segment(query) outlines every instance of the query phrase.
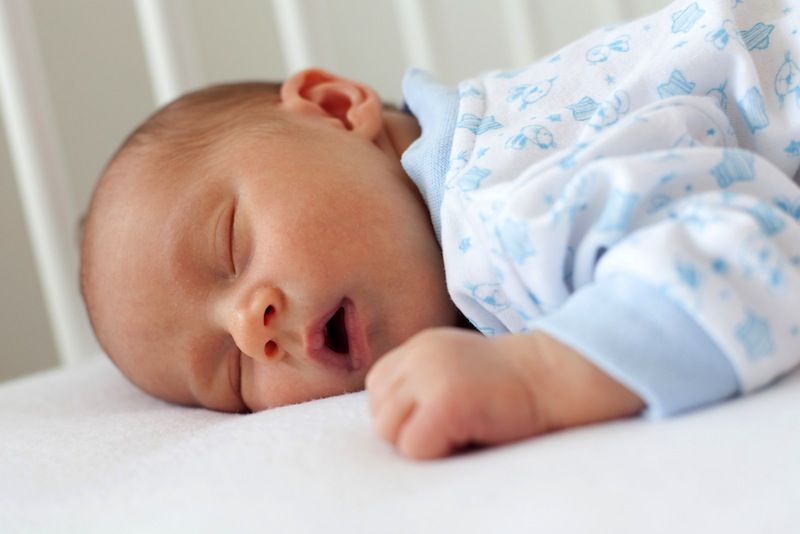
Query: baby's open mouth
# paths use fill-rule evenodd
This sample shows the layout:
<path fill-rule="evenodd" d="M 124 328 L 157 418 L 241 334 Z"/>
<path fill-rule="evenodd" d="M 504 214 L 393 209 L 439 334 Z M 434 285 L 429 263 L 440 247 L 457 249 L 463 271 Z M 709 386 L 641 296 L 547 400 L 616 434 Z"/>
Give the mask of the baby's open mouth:
<path fill-rule="evenodd" d="M 334 352 L 341 354 L 347 354 L 349 350 L 348 338 L 345 319 L 345 311 L 342 305 L 334 314 L 324 327 L 325 345 Z"/>

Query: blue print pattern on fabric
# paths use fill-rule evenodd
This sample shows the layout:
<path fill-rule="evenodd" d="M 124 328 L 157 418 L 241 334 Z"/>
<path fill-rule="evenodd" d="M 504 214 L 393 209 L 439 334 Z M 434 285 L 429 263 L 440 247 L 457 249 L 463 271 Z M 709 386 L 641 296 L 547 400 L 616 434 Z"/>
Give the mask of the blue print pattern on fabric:
<path fill-rule="evenodd" d="M 742 30 L 740 33 L 745 45 L 749 51 L 756 50 L 754 49 L 764 50 L 768 48 L 770 35 L 774 29 L 774 25 L 770 24 L 767 25 L 762 22 L 759 22 L 751 28 L 747 30 Z"/>
<path fill-rule="evenodd" d="M 794 93 L 797 101 L 800 102 L 800 68 L 791 58 L 791 54 L 787 51 L 784 57 L 784 62 L 779 69 L 776 75 L 774 86 L 775 93 L 778 95 L 780 103 L 783 104 L 784 100 L 787 95 Z"/>
<path fill-rule="evenodd" d="M 525 292 L 525 293 L 533 304 L 538 308 L 542 308 L 542 303 L 541 299 L 539 299 L 533 291 L 529 290 Z"/>
<path fill-rule="evenodd" d="M 515 86 L 510 89 L 507 98 L 507 102 L 513 102 L 518 100 L 520 104 L 519 111 L 523 111 L 529 106 L 538 102 L 549 94 L 557 77 L 541 81 L 534 84 L 524 84 Z"/>
<path fill-rule="evenodd" d="M 678 261 L 675 267 L 676 269 L 676 273 L 680 281 L 691 290 L 696 291 L 700 287 L 701 277 L 697 267 L 691 263 Z"/>
<path fill-rule="evenodd" d="M 490 130 L 502 128 L 504 126 L 496 121 L 493 115 L 489 115 L 484 117 L 480 117 L 471 113 L 465 113 L 460 119 L 457 124 L 457 127 L 466 129 L 477 135 L 483 134 Z"/>
<path fill-rule="evenodd" d="M 728 272 L 728 265 L 726 261 L 722 258 L 714 258 L 711 265 L 713 272 L 721 276 L 725 276 Z"/>
<path fill-rule="evenodd" d="M 605 62 L 607 61 L 613 52 L 620 53 L 628 53 L 630 49 L 629 41 L 631 36 L 623 35 L 611 42 L 606 44 L 597 45 L 589 49 L 586 54 L 586 59 L 589 63 L 594 64 Z"/>
<path fill-rule="evenodd" d="M 747 355 L 751 359 L 757 359 L 771 354 L 774 349 L 774 345 L 771 334 L 768 321 L 763 317 L 757 315 L 751 312 L 747 312 L 747 316 L 743 322 L 737 326 L 735 333 L 736 337 L 743 345 Z"/>
<path fill-rule="evenodd" d="M 683 10 L 673 14 L 672 19 L 673 21 L 671 29 L 672 33 L 688 33 L 699 19 L 704 15 L 705 11 L 698 6 L 697 2 L 695 2 Z"/>
<path fill-rule="evenodd" d="M 461 175 L 456 180 L 456 184 L 459 189 L 464 192 L 474 191 L 480 188 L 482 182 L 491 175 L 491 169 L 483 168 L 477 166 L 473 166 L 467 171 Z"/>
<path fill-rule="evenodd" d="M 579 121 L 586 121 L 590 119 L 599 105 L 598 103 L 588 96 L 585 96 L 576 103 L 566 106 L 572 113 L 574 120 Z"/>
<path fill-rule="evenodd" d="M 497 283 L 491 283 L 475 284 L 465 283 L 466 287 L 474 299 L 482 304 L 489 309 L 495 312 L 499 312 L 507 309 L 510 305 L 508 300 L 502 289 L 501 285 Z"/>
<path fill-rule="evenodd" d="M 504 148 L 515 150 L 524 150 L 529 144 L 533 144 L 544 150 L 554 148 L 555 144 L 552 132 L 545 127 L 536 124 L 523 127 L 518 134 L 508 139 Z"/>
<path fill-rule="evenodd" d="M 567 169 L 575 165 L 577 156 L 590 145 L 586 142 L 582 142 L 574 145 L 574 147 L 570 150 L 566 156 L 559 161 L 559 166 L 563 169 Z"/>
<path fill-rule="evenodd" d="M 459 97 L 460 99 L 471 97 L 484 98 L 484 95 L 477 89 L 474 86 L 470 85 L 459 91 Z"/>
<path fill-rule="evenodd" d="M 673 172 L 670 172 L 663 175 L 659 178 L 659 184 L 662 185 L 666 184 L 666 183 L 670 182 L 676 178 L 677 174 Z"/>
<path fill-rule="evenodd" d="M 791 140 L 784 150 L 787 156 L 794 157 L 800 156 L 800 141 L 796 140 Z"/>
<path fill-rule="evenodd" d="M 766 113 L 764 100 L 762 95 L 758 88 L 754 86 L 748 90 L 744 97 L 738 101 L 739 108 L 747 123 L 750 129 L 753 133 L 757 130 L 765 128 L 769 125 L 769 118 Z"/>
<path fill-rule="evenodd" d="M 716 179 L 719 187 L 725 188 L 736 182 L 751 181 L 755 179 L 754 160 L 753 155 L 744 151 L 736 149 L 725 149 L 723 152 L 723 158 L 722 162 L 712 168 L 710 172 Z"/>
<path fill-rule="evenodd" d="M 711 43 L 719 50 L 724 50 L 727 46 L 731 38 L 735 38 L 737 35 L 736 25 L 731 19 L 725 19 L 720 27 L 707 33 L 705 37 L 706 41 Z"/>
<path fill-rule="evenodd" d="M 655 194 L 651 199 L 647 211 L 648 214 L 652 214 L 660 210 L 672 202 L 672 198 L 665 194 Z"/>
<path fill-rule="evenodd" d="M 768 236 L 773 236 L 778 233 L 783 229 L 785 224 L 783 220 L 778 216 L 770 205 L 760 201 L 756 206 L 752 207 L 750 211 L 757 221 L 763 233 Z"/>
<path fill-rule="evenodd" d="M 794 201 L 784 196 L 778 196 L 773 199 L 773 203 L 779 208 L 792 217 L 796 220 L 800 220 L 800 198 L 798 198 Z"/>
<path fill-rule="evenodd" d="M 728 81 L 727 83 L 727 79 L 723 84 L 717 87 L 713 88 L 706 92 L 706 95 L 712 97 L 717 105 L 722 111 L 726 112 L 727 108 L 728 98 L 725 91 Z"/>
<path fill-rule="evenodd" d="M 632 218 L 640 198 L 639 194 L 622 191 L 615 189 L 612 192 L 598 223 L 598 229 L 605 231 L 620 231 L 626 229 Z"/>
<path fill-rule="evenodd" d="M 495 234 L 504 252 L 518 264 L 522 264 L 529 257 L 534 256 L 536 252 L 530 240 L 530 236 L 526 224 L 521 221 L 516 221 L 509 218 L 504 221 L 500 226 L 495 229 Z"/>
<path fill-rule="evenodd" d="M 657 90 L 660 97 L 665 98 L 682 95 L 686 95 L 690 94 L 696 85 L 696 83 L 688 81 L 680 70 L 673 70 L 668 81 L 658 86 Z"/>
<path fill-rule="evenodd" d="M 630 99 L 626 91 L 616 91 L 610 100 L 598 105 L 589 123 L 592 128 L 599 131 L 618 122 L 622 115 L 626 114 L 630 108 Z"/>
<path fill-rule="evenodd" d="M 521 69 L 516 69 L 504 71 L 499 72 L 494 75 L 495 78 L 506 79 L 511 79 L 521 74 L 527 70 L 523 68 L 519 68 Z"/>

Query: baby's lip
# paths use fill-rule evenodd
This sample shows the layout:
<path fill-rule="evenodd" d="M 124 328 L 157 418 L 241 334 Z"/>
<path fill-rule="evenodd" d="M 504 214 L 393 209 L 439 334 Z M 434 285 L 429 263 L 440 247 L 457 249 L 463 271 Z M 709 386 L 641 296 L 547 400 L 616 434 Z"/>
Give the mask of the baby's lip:
<path fill-rule="evenodd" d="M 345 298 L 343 303 L 345 312 L 346 326 L 349 343 L 350 354 L 353 361 L 354 369 L 359 370 L 371 366 L 373 360 L 365 330 L 364 323 L 353 302 L 349 299 Z"/>
<path fill-rule="evenodd" d="M 349 372 L 357 371 L 373 362 L 370 354 L 362 321 L 353 303 L 349 298 L 345 297 L 307 328 L 304 338 L 304 345 L 309 356 L 327 367 L 335 369 L 343 369 Z M 348 350 L 347 354 L 337 353 L 325 344 L 325 329 L 327 324 L 340 308 L 344 308 L 344 317 L 347 336 Z"/>

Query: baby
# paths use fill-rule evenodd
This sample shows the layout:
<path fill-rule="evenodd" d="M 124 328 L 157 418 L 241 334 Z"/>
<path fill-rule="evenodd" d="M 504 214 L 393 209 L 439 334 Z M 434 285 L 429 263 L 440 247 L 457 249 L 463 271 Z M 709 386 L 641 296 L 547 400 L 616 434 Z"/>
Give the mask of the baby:
<path fill-rule="evenodd" d="M 254 411 L 367 388 L 376 431 L 404 454 L 418 459 L 444 456 L 470 444 L 499 444 L 566 427 L 639 414 L 660 417 L 700 407 L 764 386 L 792 369 L 800 358 L 800 190 L 793 180 L 800 163 L 800 8 L 787 1 L 681 1 L 641 20 L 595 32 L 528 68 L 488 73 L 449 88 L 412 69 L 403 80 L 405 111 L 385 106 L 371 87 L 314 68 L 296 73 L 280 85 L 257 83 L 220 85 L 187 94 L 155 113 L 129 136 L 107 166 L 91 199 L 82 245 L 81 286 L 93 326 L 103 348 L 128 378 L 147 392 L 171 402 L 233 412 Z"/>

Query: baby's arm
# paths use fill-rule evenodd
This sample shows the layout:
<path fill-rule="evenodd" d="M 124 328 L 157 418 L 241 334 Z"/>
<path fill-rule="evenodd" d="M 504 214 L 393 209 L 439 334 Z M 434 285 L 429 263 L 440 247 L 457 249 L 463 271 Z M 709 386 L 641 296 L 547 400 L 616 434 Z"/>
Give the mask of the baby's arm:
<path fill-rule="evenodd" d="M 423 331 L 380 359 L 366 378 L 370 406 L 377 432 L 407 456 L 420 459 L 444 456 L 469 444 L 501 444 L 559 429 L 633 415 L 641 411 L 644 406 L 640 398 L 573 350 L 542 332 L 485 337 L 481 334 L 453 328 L 439 328 Z"/>

